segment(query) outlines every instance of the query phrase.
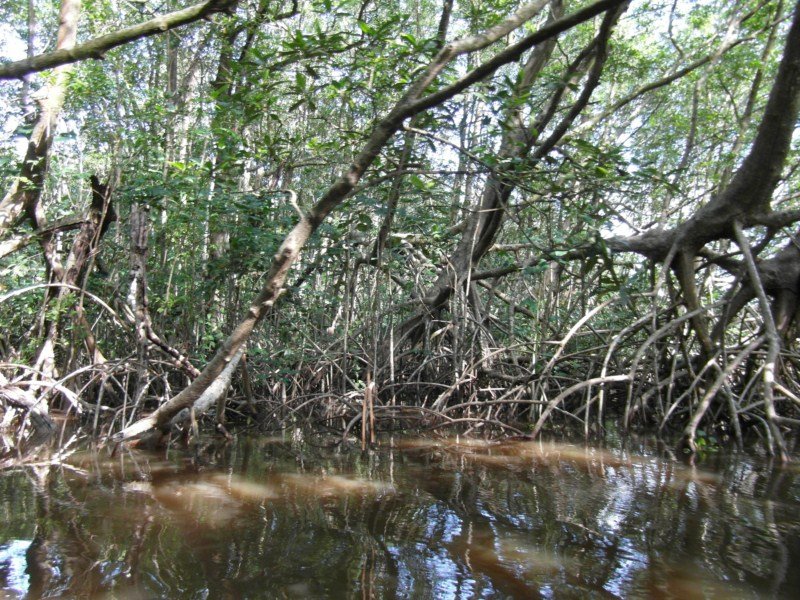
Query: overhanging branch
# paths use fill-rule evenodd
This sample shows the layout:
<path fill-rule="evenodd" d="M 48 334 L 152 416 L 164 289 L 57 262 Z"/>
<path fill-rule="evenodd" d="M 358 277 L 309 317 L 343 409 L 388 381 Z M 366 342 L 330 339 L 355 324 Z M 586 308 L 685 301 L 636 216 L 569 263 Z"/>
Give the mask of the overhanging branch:
<path fill-rule="evenodd" d="M 29 74 L 88 59 L 102 59 L 105 53 L 109 50 L 136 40 L 158 34 L 191 23 L 219 12 L 230 12 L 235 6 L 238 0 L 209 0 L 203 3 L 156 17 L 148 21 L 104 35 L 69 49 L 62 49 L 21 60 L 0 65 L 0 80 L 18 78 Z"/>

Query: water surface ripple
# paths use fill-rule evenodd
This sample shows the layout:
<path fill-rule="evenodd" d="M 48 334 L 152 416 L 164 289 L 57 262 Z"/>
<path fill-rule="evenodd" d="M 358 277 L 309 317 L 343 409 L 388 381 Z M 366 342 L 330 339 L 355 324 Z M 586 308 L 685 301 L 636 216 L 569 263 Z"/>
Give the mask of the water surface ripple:
<path fill-rule="evenodd" d="M 208 446 L 198 453 L 175 450 L 156 455 L 127 450 L 110 457 L 107 451 L 75 453 L 66 464 L 23 468 L 0 476 L 0 597 L 165 598 L 723 598 L 793 597 L 800 585 L 800 486 L 797 467 L 774 468 L 755 458 L 711 455 L 694 468 L 660 455 L 655 445 L 641 444 L 635 451 L 543 442 L 491 443 L 460 439 L 385 438 L 372 452 L 323 448 L 276 438 L 242 438 L 230 445 Z"/>

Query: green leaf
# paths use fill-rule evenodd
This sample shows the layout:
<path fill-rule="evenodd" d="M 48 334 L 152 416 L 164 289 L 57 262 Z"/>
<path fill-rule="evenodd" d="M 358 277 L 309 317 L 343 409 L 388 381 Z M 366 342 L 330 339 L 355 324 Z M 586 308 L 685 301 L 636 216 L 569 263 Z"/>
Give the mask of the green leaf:
<path fill-rule="evenodd" d="M 361 20 L 357 20 L 357 24 L 360 29 L 365 35 L 372 36 L 376 35 L 376 30 L 372 26 Z"/>

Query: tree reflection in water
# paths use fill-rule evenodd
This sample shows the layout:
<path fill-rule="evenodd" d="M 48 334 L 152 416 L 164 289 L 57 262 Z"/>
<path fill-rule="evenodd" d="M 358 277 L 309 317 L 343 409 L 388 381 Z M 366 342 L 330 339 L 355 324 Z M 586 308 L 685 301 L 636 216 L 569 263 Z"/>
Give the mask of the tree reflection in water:
<path fill-rule="evenodd" d="M 243 439 L 199 457 L 173 450 L 167 457 L 125 451 L 114 457 L 88 451 L 71 457 L 69 464 L 7 473 L 0 481 L 3 522 L 0 544 L 0 586 L 7 597 L 363 597 L 471 598 L 476 597 L 741 597 L 790 595 L 800 583 L 798 572 L 788 567 L 800 558 L 800 484 L 796 470 L 774 469 L 751 458 L 712 458 L 698 469 L 661 457 L 645 443 L 636 452 L 537 442 L 491 442 L 409 439 L 386 440 L 373 452 L 328 450 L 276 440 Z"/>

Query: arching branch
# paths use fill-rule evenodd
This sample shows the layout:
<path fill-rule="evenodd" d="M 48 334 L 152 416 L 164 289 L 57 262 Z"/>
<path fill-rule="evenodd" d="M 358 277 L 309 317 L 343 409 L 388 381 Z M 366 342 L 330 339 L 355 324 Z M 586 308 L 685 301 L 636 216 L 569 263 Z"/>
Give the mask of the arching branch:
<path fill-rule="evenodd" d="M 62 48 L 54 51 L 25 59 L 0 65 L 0 80 L 19 78 L 29 74 L 88 59 L 102 59 L 105 53 L 114 48 L 136 40 L 158 34 L 208 17 L 215 13 L 232 11 L 238 0 L 209 0 L 203 3 L 156 17 L 148 21 L 104 35 L 69 49 Z"/>

